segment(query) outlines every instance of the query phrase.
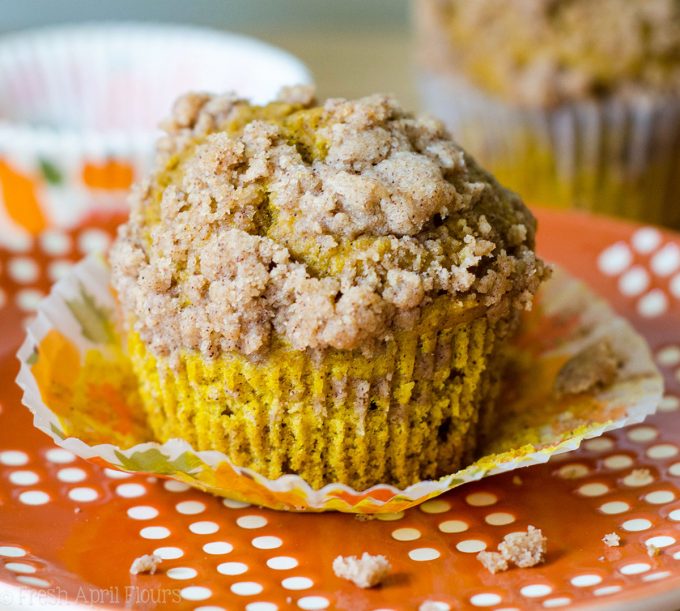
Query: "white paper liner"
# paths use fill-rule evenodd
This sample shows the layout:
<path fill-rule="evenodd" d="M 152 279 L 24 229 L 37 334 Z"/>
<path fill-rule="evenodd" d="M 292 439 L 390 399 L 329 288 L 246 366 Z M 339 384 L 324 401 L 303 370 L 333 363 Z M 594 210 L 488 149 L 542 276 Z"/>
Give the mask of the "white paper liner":
<path fill-rule="evenodd" d="M 135 180 L 149 173 L 158 122 L 169 114 L 174 99 L 188 91 L 235 92 L 260 104 L 272 100 L 283 85 L 312 83 L 310 74 L 301 62 L 284 51 L 245 36 L 197 27 L 125 23 L 103 23 L 52 27 L 3 36 L 0 42 L 0 162 L 32 183 L 37 201 L 48 227 L 74 227 L 84 216 L 105 206 L 122 207 L 129 184 L 114 173 L 124 171 Z M 37 233 L 41 225 L 20 222 L 10 213 L 6 198 L 14 196 L 12 184 L 5 184 L 0 166 L 0 231 Z M 94 186 L 83 174 L 85 164 L 102 168 Z M 113 160 L 126 169 L 110 165 Z"/>
<path fill-rule="evenodd" d="M 419 86 L 425 108 L 445 122 L 459 142 L 510 187 L 532 203 L 573 207 L 636 218 L 680 228 L 680 207 L 676 204 L 680 186 L 680 97 L 645 95 L 614 96 L 601 100 L 576 100 L 554 108 L 524 108 L 485 93 L 455 74 L 423 69 L 418 76 Z"/>
<path fill-rule="evenodd" d="M 496 474 L 547 461 L 552 455 L 576 449 L 583 439 L 597 436 L 607 431 L 639 422 L 655 410 L 662 396 L 663 384 L 646 344 L 625 319 L 616 315 L 606 302 L 596 296 L 581 283 L 558 270 L 542 290 L 538 310 L 527 323 L 529 331 L 520 335 L 520 340 L 539 329 L 535 347 L 537 363 L 568 359 L 596 341 L 605 338 L 625 362 L 615 382 L 602 390 L 592 392 L 588 400 L 599 406 L 597 413 L 580 420 L 574 413 L 580 399 L 568 402 L 548 421 L 535 423 L 535 440 L 528 444 L 525 439 L 513 446 L 513 437 L 492 440 L 488 448 L 497 454 L 485 456 L 466 468 L 437 480 L 419 482 L 402 490 L 390 485 L 379 485 L 363 491 L 356 491 L 345 485 L 333 483 L 315 491 L 299 476 L 289 474 L 272 481 L 249 469 L 234 466 L 224 453 L 213 451 L 195 451 L 186 441 L 175 439 L 162 444 L 151 441 L 124 448 L 109 443 L 89 444 L 80 439 L 65 436 L 63 422 L 43 399 L 46 390 L 41 388 L 35 374 L 37 363 L 44 359 L 43 346 L 47 335 L 57 333 L 82 356 L 93 350 L 104 356 L 117 350 L 117 343 L 100 330 L 108 328 L 115 303 L 109 285 L 109 269 L 101 259 L 90 258 L 77 265 L 40 304 L 36 320 L 29 326 L 26 340 L 18 353 L 21 367 L 17 382 L 24 392 L 23 402 L 33 412 L 35 426 L 50 436 L 59 445 L 82 457 L 113 468 L 172 477 L 213 493 L 279 509 L 320 511 L 331 510 L 372 513 L 401 511 L 462 484 Z M 512 401 L 503 396 L 500 405 L 507 404 L 505 415 L 510 422 Z M 543 327 L 558 331 L 552 340 L 543 335 Z M 107 426 L 111 427 L 112 412 L 107 414 Z"/>

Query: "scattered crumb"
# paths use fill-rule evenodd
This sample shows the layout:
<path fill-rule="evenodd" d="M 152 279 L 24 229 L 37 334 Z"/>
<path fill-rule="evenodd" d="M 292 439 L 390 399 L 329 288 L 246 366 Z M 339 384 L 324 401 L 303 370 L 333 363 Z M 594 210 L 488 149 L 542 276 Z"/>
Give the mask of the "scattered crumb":
<path fill-rule="evenodd" d="M 508 534 L 498 546 L 498 552 L 483 551 L 477 555 L 477 559 L 492 573 L 507 570 L 511 563 L 520 568 L 529 568 L 542 562 L 546 553 L 547 539 L 543 535 L 541 530 L 529 525 L 526 532 L 517 532 Z"/>
<path fill-rule="evenodd" d="M 482 551 L 477 556 L 477 558 L 487 570 L 493 574 L 508 570 L 509 566 L 507 560 L 501 553 L 493 551 Z"/>
<path fill-rule="evenodd" d="M 134 575 L 142 573 L 148 573 L 152 575 L 155 574 L 157 568 L 162 561 L 162 558 L 154 554 L 149 555 L 143 555 L 135 559 L 132 564 L 129 572 Z"/>
<path fill-rule="evenodd" d="M 346 557 L 340 556 L 336 557 L 333 563 L 333 569 L 336 576 L 352 581 L 356 585 L 362 588 L 369 588 L 378 585 L 387 575 L 391 569 L 391 565 L 385 556 L 381 555 L 372 555 L 364 552 L 360 558 L 353 556 Z"/>
<path fill-rule="evenodd" d="M 660 548 L 659 548 L 652 544 L 647 544 L 646 547 L 648 556 L 653 557 L 654 557 L 658 556 L 661 552 Z"/>
<path fill-rule="evenodd" d="M 354 514 L 355 521 L 356 520 L 362 522 L 374 520 L 377 517 L 373 514 Z"/>
<path fill-rule="evenodd" d="M 614 352 L 607 340 L 602 340 L 582 350 L 565 363 L 558 373 L 554 385 L 555 392 L 558 396 L 571 395 L 585 392 L 610 385 L 616 378 L 617 373 L 621 365 L 620 360 Z"/>
<path fill-rule="evenodd" d="M 621 538 L 616 532 L 612 532 L 604 535 L 602 539 L 606 546 L 611 547 L 618 547 L 620 544 Z"/>
<path fill-rule="evenodd" d="M 75 507 L 74 509 L 74 513 L 78 514 L 79 513 L 83 510 L 79 507 Z"/>
<path fill-rule="evenodd" d="M 630 474 L 625 477 L 625 484 L 632 486 L 640 486 L 645 485 L 652 482 L 653 478 L 649 469 L 643 468 L 632 470 Z"/>
<path fill-rule="evenodd" d="M 512 483 L 517 486 L 521 486 L 523 483 L 523 482 L 522 478 L 518 475 L 514 475 L 512 479 Z"/>

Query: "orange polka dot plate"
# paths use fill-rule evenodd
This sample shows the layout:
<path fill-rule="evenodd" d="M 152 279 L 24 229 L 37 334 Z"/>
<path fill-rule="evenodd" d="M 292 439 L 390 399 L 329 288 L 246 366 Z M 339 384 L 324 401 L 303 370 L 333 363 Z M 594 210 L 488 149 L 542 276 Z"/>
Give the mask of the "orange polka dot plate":
<path fill-rule="evenodd" d="M 583 280 L 646 338 L 665 377 L 666 393 L 657 412 L 641 423 L 585 440 L 579 450 L 553 456 L 550 462 L 469 483 L 407 510 L 361 518 L 337 512 L 308 514 L 275 511 L 209 495 L 175 480 L 146 475 L 133 475 L 81 460 L 33 427 L 29 411 L 21 406 L 21 390 L 13 384 L 18 368 L 13 356 L 24 334 L 22 324 L 52 281 L 96 239 L 82 240 L 83 233 L 104 241 L 112 223 L 94 218 L 84 227 L 70 231 L 54 231 L 0 250 L 1 338 L 0 457 L 0 606 L 45 608 L 49 605 L 118 608 L 240 609 L 266 611 L 277 609 L 415 610 L 427 603 L 430 609 L 677 608 L 680 601 L 680 422 L 680 337 L 673 336 L 680 327 L 680 237 L 665 231 L 582 214 L 540 211 L 539 249 L 542 255 Z M 506 534 L 527 529 L 528 524 L 541 528 L 549 541 L 545 564 L 490 575 L 475 558 L 479 550 L 494 549 Z M 380 587 L 364 591 L 334 575 L 331 564 L 337 555 L 359 555 L 364 551 L 389 557 L 393 571 Z M 164 559 L 155 575 L 131 575 L 128 568 L 136 557 L 154 552 Z M 601 538 L 614 531 L 622 538 L 619 547 L 606 547 Z M 68 350 L 59 364 L 69 367 Z"/>

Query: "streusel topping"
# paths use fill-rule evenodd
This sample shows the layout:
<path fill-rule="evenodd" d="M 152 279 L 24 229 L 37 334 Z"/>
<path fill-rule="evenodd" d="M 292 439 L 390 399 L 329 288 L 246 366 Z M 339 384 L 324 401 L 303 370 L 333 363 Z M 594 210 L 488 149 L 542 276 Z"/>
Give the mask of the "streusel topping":
<path fill-rule="evenodd" d="M 133 192 L 130 220 L 122 226 L 111 254 L 113 280 L 123 311 L 152 350 L 163 356 L 182 350 L 200 350 L 207 358 L 233 350 L 250 356 L 265 353 L 275 340 L 299 349 L 352 349 L 389 338 L 396 329 L 414 326 L 429 303 L 444 297 L 464 309 L 478 307 L 491 316 L 503 316 L 511 309 L 528 307 L 546 269 L 533 253 L 535 221 L 518 197 L 497 184 L 451 138 L 439 121 L 406 113 L 391 97 L 377 95 L 357 100 L 331 99 L 317 107 L 308 90 L 288 87 L 280 100 L 259 108 L 231 95 L 188 94 L 177 102 L 159 145 L 156 172 Z"/>

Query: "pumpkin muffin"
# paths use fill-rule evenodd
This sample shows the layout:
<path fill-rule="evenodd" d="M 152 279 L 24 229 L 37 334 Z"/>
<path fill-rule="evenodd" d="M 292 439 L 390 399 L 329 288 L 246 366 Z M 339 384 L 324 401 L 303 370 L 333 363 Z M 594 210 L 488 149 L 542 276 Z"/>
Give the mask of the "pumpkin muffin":
<path fill-rule="evenodd" d="M 361 490 L 380 482 L 402 486 L 455 471 L 472 459 L 478 441 L 493 421 L 493 403 L 504 361 L 504 348 L 547 271 L 534 252 L 535 220 L 517 196 L 503 188 L 453 141 L 439 121 L 406 113 L 392 98 L 378 95 L 356 100 L 330 99 L 319 106 L 307 89 L 291 88 L 267 106 L 255 106 L 232 95 L 189 94 L 179 100 L 159 142 L 155 172 L 134 191 L 129 221 L 121 227 L 110 256 L 122 323 L 151 427 L 160 441 L 181 437 L 198 449 L 224 451 L 233 463 L 270 478 L 296 472 L 315 488 L 337 481 Z"/>
<path fill-rule="evenodd" d="M 571 206 L 680 227 L 680 210 L 675 201 L 680 190 L 680 1 L 676 0 L 474 0 L 415 0 L 420 44 L 420 85 L 427 109 L 441 115 L 460 140 L 501 180 L 532 204 Z"/>

